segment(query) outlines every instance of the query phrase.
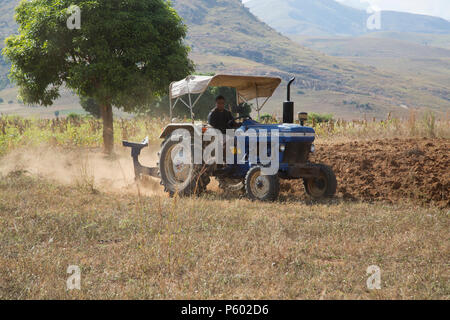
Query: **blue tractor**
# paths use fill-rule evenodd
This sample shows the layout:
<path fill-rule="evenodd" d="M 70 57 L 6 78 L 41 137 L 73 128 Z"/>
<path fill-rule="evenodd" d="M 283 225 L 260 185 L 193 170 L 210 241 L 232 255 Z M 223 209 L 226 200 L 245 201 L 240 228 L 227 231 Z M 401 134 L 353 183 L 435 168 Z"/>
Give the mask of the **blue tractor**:
<path fill-rule="evenodd" d="M 160 179 L 165 191 L 171 195 L 188 196 L 201 194 L 206 188 L 212 176 L 217 179 L 221 188 L 229 192 L 244 192 L 251 200 L 273 201 L 278 198 L 280 187 L 280 179 L 303 179 L 306 193 L 313 199 L 332 197 L 336 194 L 337 182 L 333 171 L 328 165 L 309 163 L 309 155 L 315 151 L 315 130 L 303 125 L 307 118 L 307 113 L 299 113 L 299 124 L 294 124 L 294 104 L 290 99 L 290 87 L 294 78 L 287 84 L 287 100 L 283 105 L 283 124 L 262 124 L 245 115 L 236 118 L 237 125 L 231 138 L 240 142 L 230 143 L 233 161 L 213 162 L 195 158 L 198 153 L 202 154 L 212 141 L 202 138 L 211 127 L 200 122 L 184 123 L 172 123 L 166 126 L 161 135 L 162 142 L 157 167 L 145 167 L 140 164 L 139 157 L 142 149 L 148 146 L 148 138 L 141 143 L 123 142 L 124 147 L 130 147 L 133 160 L 136 180 L 146 175 Z M 276 77 L 217 75 L 215 76 L 191 76 L 170 85 L 169 95 L 171 118 L 173 108 L 180 102 L 190 109 L 192 120 L 195 106 L 208 87 L 231 87 L 236 89 L 236 105 L 256 99 L 256 110 L 258 117 L 262 108 L 280 84 L 282 79 Z M 264 154 L 268 156 L 264 160 L 260 155 L 260 149 L 265 149 Z M 192 152 L 186 152 L 186 142 L 187 140 Z M 223 142 L 224 155 L 229 145 Z M 263 103 L 259 105 L 259 98 L 265 98 Z"/>

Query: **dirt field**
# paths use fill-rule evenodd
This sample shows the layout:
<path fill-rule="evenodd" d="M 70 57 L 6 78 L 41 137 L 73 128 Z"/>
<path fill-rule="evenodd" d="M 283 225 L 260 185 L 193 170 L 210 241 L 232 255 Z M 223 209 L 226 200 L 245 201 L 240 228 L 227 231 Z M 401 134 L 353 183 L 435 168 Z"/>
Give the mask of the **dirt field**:
<path fill-rule="evenodd" d="M 342 143 L 317 143 L 317 153 L 311 158 L 315 162 L 320 162 L 331 165 L 335 171 L 338 181 L 338 197 L 348 200 L 359 200 L 370 201 L 381 200 L 391 202 L 397 202 L 408 198 L 424 205 L 434 201 L 441 208 L 450 208 L 450 141 L 442 139 L 399 139 L 395 138 L 388 140 L 376 140 Z M 282 189 L 287 195 L 299 195 L 303 193 L 303 183 L 295 182 L 284 183 Z"/>

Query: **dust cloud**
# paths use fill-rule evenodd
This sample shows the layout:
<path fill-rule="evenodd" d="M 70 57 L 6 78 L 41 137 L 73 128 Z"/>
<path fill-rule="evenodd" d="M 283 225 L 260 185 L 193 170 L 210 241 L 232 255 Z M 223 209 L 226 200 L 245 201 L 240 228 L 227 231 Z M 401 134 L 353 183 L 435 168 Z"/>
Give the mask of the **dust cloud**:
<path fill-rule="evenodd" d="M 54 147 L 43 146 L 39 147 L 16 149 L 0 159 L 0 175 L 5 175 L 14 171 L 25 171 L 30 174 L 70 185 L 75 184 L 89 184 L 98 190 L 108 192 L 124 192 L 137 193 L 138 189 L 134 179 L 133 161 L 131 157 L 129 148 L 116 147 L 115 155 L 111 157 L 106 156 L 100 149 L 92 149 L 80 148 L 68 150 Z M 158 179 L 149 178 L 140 184 L 140 193 L 151 195 L 163 192 Z M 144 166 L 155 166 L 157 161 L 157 150 L 151 147 L 142 150 L 140 161 Z"/>

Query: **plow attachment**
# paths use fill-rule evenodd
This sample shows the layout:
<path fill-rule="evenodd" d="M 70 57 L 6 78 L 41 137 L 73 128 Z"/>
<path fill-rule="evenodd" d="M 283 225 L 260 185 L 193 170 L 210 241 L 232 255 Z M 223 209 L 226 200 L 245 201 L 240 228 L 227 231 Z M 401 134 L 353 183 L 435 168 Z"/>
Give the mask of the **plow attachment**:
<path fill-rule="evenodd" d="M 140 164 L 139 159 L 140 154 L 142 149 L 149 146 L 148 136 L 142 143 L 135 143 L 127 141 L 123 141 L 123 146 L 131 148 L 131 155 L 133 159 L 135 178 L 137 180 L 143 175 L 147 175 L 152 177 L 159 178 L 158 172 L 159 168 L 155 167 L 147 167 Z"/>

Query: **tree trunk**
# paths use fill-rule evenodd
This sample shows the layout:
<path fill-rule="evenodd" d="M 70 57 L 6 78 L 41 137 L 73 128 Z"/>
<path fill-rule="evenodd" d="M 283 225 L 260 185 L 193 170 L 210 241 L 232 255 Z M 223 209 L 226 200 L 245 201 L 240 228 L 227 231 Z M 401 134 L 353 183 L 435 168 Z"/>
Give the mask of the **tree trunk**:
<path fill-rule="evenodd" d="M 113 119 L 113 115 L 112 108 L 111 104 L 107 103 L 103 103 L 101 104 L 100 105 L 101 115 L 103 123 L 103 134 L 104 152 L 109 155 L 113 154 L 114 146 L 114 138 Z"/>

